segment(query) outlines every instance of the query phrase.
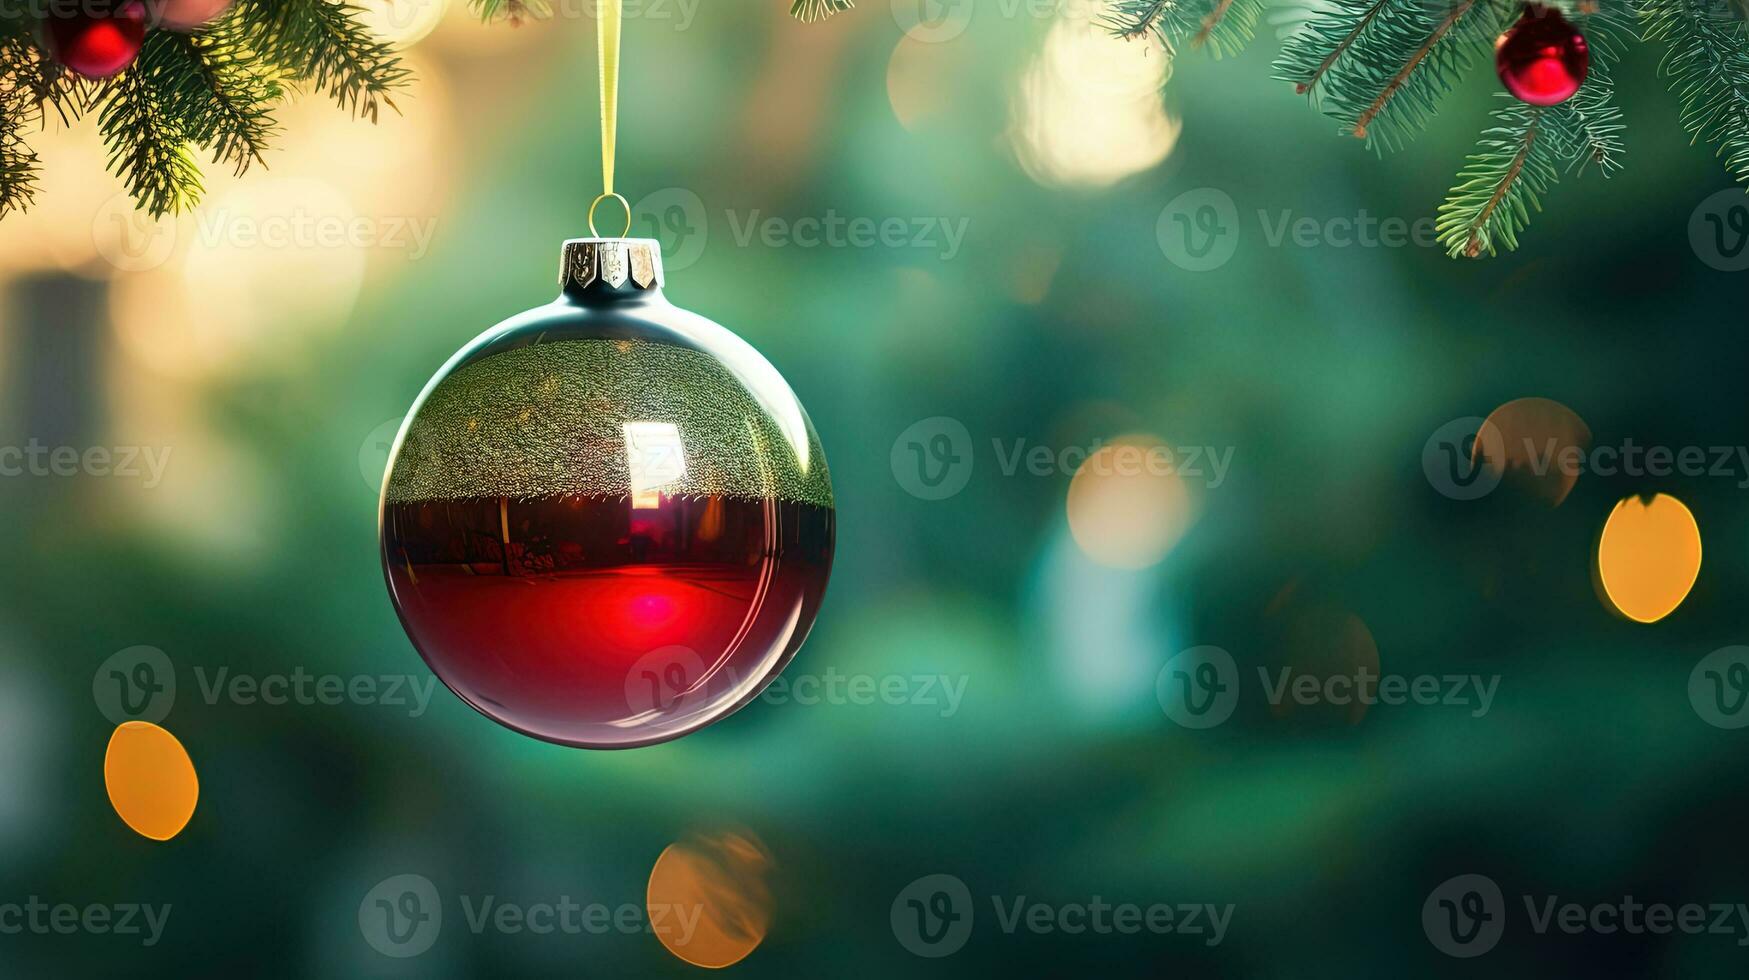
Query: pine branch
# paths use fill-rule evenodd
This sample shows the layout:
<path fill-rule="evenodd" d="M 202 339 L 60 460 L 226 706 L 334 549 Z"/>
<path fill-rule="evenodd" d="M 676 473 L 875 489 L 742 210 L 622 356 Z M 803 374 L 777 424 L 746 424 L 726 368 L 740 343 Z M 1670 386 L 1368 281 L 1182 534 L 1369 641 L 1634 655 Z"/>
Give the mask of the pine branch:
<path fill-rule="evenodd" d="M 1104 27 L 1117 38 L 1135 40 L 1151 35 L 1159 41 L 1169 57 L 1175 57 L 1185 47 L 1205 47 L 1217 58 L 1238 52 L 1254 37 L 1257 23 L 1261 16 L 1265 0 L 1115 0 L 1104 19 Z"/>
<path fill-rule="evenodd" d="M 37 156 L 24 141 L 23 134 L 30 108 L 28 92 L 24 89 L 0 87 L 0 218 L 27 207 L 33 202 L 37 186 Z M 9 82 L 0 81 L 0 86 L 8 86 Z"/>
<path fill-rule="evenodd" d="M 272 109 L 283 93 L 280 86 L 247 42 L 239 18 L 233 11 L 205 30 L 191 34 L 156 32 L 151 41 L 162 48 L 152 62 L 157 71 L 152 80 L 169 113 L 192 141 L 212 151 L 216 162 L 230 163 L 239 176 L 254 162 L 260 162 L 270 140 L 279 133 Z"/>
<path fill-rule="evenodd" d="M 98 128 L 109 150 L 108 168 L 119 176 L 135 200 L 155 217 L 185 210 L 197 203 L 202 190 L 199 171 L 188 149 L 189 135 L 164 103 L 151 78 L 168 56 L 169 47 L 159 39 L 163 32 L 149 36 L 136 64 L 105 83 L 97 98 L 102 105 Z"/>
<path fill-rule="evenodd" d="M 470 4 L 481 20 L 489 23 L 503 20 L 514 26 L 519 26 L 529 20 L 539 20 L 548 18 L 551 13 L 551 6 L 543 0 L 470 0 Z"/>
<path fill-rule="evenodd" d="M 1670 45 L 1659 69 L 1668 76 L 1681 104 L 1681 122 L 1694 139 L 1715 143 L 1727 169 L 1738 181 L 1749 181 L 1749 27 L 1725 5 L 1706 0 L 1641 0 L 1646 40 L 1662 40 Z"/>
<path fill-rule="evenodd" d="M 358 8 L 333 0 L 238 0 L 236 13 L 258 50 L 272 61 L 285 67 L 296 80 L 307 81 L 357 116 L 377 121 L 381 106 L 396 109 L 391 93 L 405 86 L 412 75 L 388 44 L 379 39 L 360 21 Z"/>
<path fill-rule="evenodd" d="M 1508 103 L 1492 111 L 1497 125 L 1484 132 L 1480 151 L 1470 156 L 1439 212 L 1437 227 L 1439 239 L 1452 257 L 1475 257 L 1517 247 L 1517 236 L 1529 222 L 1531 210 L 1541 210 L 1540 199 L 1558 179 L 1559 166 L 1571 152 L 1572 135 L 1564 131 L 1558 115 L 1500 94 Z"/>
<path fill-rule="evenodd" d="M 791 16 L 803 22 L 813 22 L 831 17 L 836 14 L 853 8 L 855 0 L 794 0 L 791 7 Z"/>
<path fill-rule="evenodd" d="M 1429 123 L 1440 101 L 1499 33 L 1504 7 L 1482 0 L 1451 0 L 1445 4 L 1423 0 L 1334 0 L 1328 11 L 1314 16 L 1304 29 L 1288 40 L 1275 64 L 1276 77 L 1293 82 L 1301 93 L 1309 94 L 1318 110 L 1340 121 L 1345 131 L 1380 149 L 1396 149 Z"/>
<path fill-rule="evenodd" d="M 1610 11 L 1579 19 L 1578 26 L 1586 38 L 1590 57 L 1590 66 L 1585 83 L 1571 99 L 1550 109 L 1562 118 L 1559 123 L 1573 135 L 1573 155 L 1569 163 L 1569 170 L 1580 173 L 1594 163 L 1606 178 L 1620 167 L 1624 147 L 1621 134 L 1625 129 L 1620 108 L 1616 103 L 1613 72 L 1623 53 L 1621 35 L 1632 30 Z"/>

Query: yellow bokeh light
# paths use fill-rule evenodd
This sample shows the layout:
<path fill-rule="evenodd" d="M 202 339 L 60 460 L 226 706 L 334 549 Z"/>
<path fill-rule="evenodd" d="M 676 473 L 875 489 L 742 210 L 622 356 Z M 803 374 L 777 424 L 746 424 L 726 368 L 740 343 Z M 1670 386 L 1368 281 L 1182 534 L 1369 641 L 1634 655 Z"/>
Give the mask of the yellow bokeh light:
<path fill-rule="evenodd" d="M 1078 547 L 1093 561 L 1113 568 L 1140 569 L 1160 563 L 1188 528 L 1194 515 L 1189 491 L 1178 474 L 1172 449 L 1152 436 L 1134 435 L 1117 438 L 1094 451 L 1077 469 L 1069 487 L 1066 504 L 1069 529 Z"/>
<path fill-rule="evenodd" d="M 104 762 L 104 777 L 108 796 L 117 814 L 134 831 L 152 840 L 167 841 L 179 834 L 192 817 L 198 801 L 199 787 L 194 765 L 181 743 L 165 729 L 144 721 L 128 721 L 117 728 L 110 739 Z"/>
<path fill-rule="evenodd" d="M 1155 166 L 1169 155 L 1178 140 L 1181 125 L 1165 113 L 1159 94 L 1170 73 L 1170 61 L 1146 44 L 1134 44 L 1115 38 L 1097 22 L 1097 0 L 1075 0 L 1049 31 L 1043 52 L 1023 73 L 1014 101 L 1010 139 L 1021 166 L 1038 182 L 1048 186 L 1101 187 Z"/>
<path fill-rule="evenodd" d="M 369 30 L 397 50 L 405 49 L 428 36 L 444 18 L 449 5 L 448 0 L 351 0 L 362 11 L 360 18 Z"/>
<path fill-rule="evenodd" d="M 668 950 L 688 964 L 709 968 L 724 968 L 742 960 L 760 946 L 770 927 L 773 905 L 766 878 L 772 863 L 768 852 L 755 838 L 743 832 L 700 837 L 668 846 L 657 859 L 649 881 L 647 900 L 651 923 L 666 922 L 668 928 L 656 928 L 656 935 Z"/>
<path fill-rule="evenodd" d="M 1605 598 L 1621 614 L 1637 622 L 1654 623 L 1669 615 L 1686 599 L 1697 579 L 1702 560 L 1702 544 L 1698 523 L 1690 510 L 1673 496 L 1658 494 L 1647 503 L 1637 496 L 1620 500 L 1604 525 L 1598 544 L 1596 568 Z"/>

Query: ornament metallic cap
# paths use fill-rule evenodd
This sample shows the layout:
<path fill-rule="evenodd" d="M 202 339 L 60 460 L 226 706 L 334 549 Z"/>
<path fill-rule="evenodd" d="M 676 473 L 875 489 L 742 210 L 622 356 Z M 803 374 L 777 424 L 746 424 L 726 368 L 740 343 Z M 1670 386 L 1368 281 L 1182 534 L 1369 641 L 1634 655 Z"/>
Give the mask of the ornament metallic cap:
<path fill-rule="evenodd" d="M 664 284 L 660 243 L 653 239 L 613 239 L 592 238 L 567 240 L 563 245 L 559 283 L 561 287 L 571 284 L 586 288 L 598 284 L 613 291 L 644 291 L 661 288 Z"/>

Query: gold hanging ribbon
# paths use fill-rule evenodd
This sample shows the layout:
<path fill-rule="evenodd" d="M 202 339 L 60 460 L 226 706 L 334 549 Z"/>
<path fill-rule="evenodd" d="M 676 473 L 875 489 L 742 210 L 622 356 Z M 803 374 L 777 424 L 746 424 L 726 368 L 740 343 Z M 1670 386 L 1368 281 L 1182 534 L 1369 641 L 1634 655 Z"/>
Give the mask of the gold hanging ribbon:
<path fill-rule="evenodd" d="M 626 210 L 625 229 L 619 238 L 630 234 L 631 212 L 629 202 L 614 190 L 619 92 L 620 63 L 623 11 L 623 0 L 598 0 L 598 45 L 600 66 L 603 193 L 595 199 L 589 210 L 589 223 L 592 236 L 601 237 L 595 226 L 595 213 L 604 200 L 616 199 Z"/>

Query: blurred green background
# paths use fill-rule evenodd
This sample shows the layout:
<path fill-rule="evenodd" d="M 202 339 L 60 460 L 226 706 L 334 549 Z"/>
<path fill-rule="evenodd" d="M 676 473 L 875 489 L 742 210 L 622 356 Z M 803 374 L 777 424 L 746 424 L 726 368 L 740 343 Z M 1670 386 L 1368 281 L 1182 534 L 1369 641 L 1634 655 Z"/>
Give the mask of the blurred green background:
<path fill-rule="evenodd" d="M 1635 45 L 1620 76 L 1630 146 L 1624 173 L 1563 178 L 1514 255 L 1460 263 L 1435 248 L 1269 242 L 1281 219 L 1429 218 L 1484 123 L 1497 80 L 1480 64 L 1424 138 L 1382 161 L 1268 76 L 1280 23 L 1235 59 L 1182 58 L 1102 39 L 1082 5 L 978 3 L 920 24 L 905 1 L 873 0 L 824 24 L 797 25 L 778 1 L 670 2 L 628 8 L 618 183 L 669 257 L 668 297 L 738 331 L 784 372 L 820 431 L 835 479 L 839 533 L 835 573 L 816 630 L 785 676 L 901 678 L 907 704 L 770 698 L 682 741 L 618 754 L 564 750 L 499 729 L 439 686 L 426 712 L 374 703 L 275 706 L 202 696 L 213 674 L 429 677 L 386 601 L 376 542 L 376 484 L 397 420 L 450 353 L 503 317 L 551 299 L 559 241 L 581 235 L 599 179 L 594 21 L 577 2 L 544 24 L 480 27 L 464 10 L 402 5 L 378 11 L 406 40 L 421 82 L 377 129 L 312 100 L 288 108 L 281 152 L 243 180 L 215 174 L 201 212 L 157 226 L 127 215 L 89 130 L 46 134 L 43 206 L 0 230 L 3 444 L 168 450 L 163 476 L 8 476 L 0 633 L 0 902 L 170 904 L 162 941 L 82 931 L 0 935 L 5 975 L 592 976 L 696 973 L 647 933 L 565 935 L 468 928 L 460 898 L 641 905 L 655 859 L 673 842 L 733 832 L 769 852 L 769 931 L 735 971 L 760 975 L 1174 975 L 1214 977 L 1741 974 L 1748 925 L 1729 935 L 1535 934 L 1522 901 L 1749 902 L 1741 833 L 1745 735 L 1707 722 L 1689 696 L 1690 673 L 1708 652 L 1744 641 L 1744 473 L 1682 477 L 1583 474 L 1558 508 L 1513 483 L 1475 502 L 1442 496 L 1422 471 L 1434 430 L 1529 395 L 1561 402 L 1605 445 L 1742 446 L 1743 282 L 1690 240 L 1697 208 L 1729 180 L 1680 130 L 1652 48 Z M 125 828 L 105 798 L 101 764 L 112 727 L 92 692 L 107 658 L 141 644 L 166 652 L 178 686 L 164 725 L 186 745 L 202 779 L 198 813 L 178 838 L 155 844 Z M 1695 514 L 1706 553 L 1693 593 L 1661 623 L 1635 624 L 1612 611 L 1590 571 L 1599 531 L 1620 497 L 1674 494 Z M 1347 664 L 1370 648 L 1385 674 L 1497 677 L 1489 712 L 1445 704 L 1272 712 L 1255 685 L 1257 666 Z M 1124 435 L 1232 453 L 1226 476 L 1070 491 L 1073 466 L 1003 472 L 1011 446 L 1080 450 Z M 1233 905 L 1225 937 L 1004 931 L 994 909 L 1027 902 Z M 1247 687 L 1230 721 L 1203 731 L 1173 723 L 1155 687 L 1169 658 L 1199 644 L 1229 650 Z M 1431 892 L 1461 874 L 1487 875 L 1506 895 L 1504 938 L 1480 960 L 1444 956 L 1422 921 Z M 429 878 L 444 901 L 442 933 L 417 957 L 385 957 L 363 935 L 359 905 L 380 881 L 407 873 Z M 939 873 L 963 881 L 975 909 L 965 946 L 937 959 L 912 954 L 894 909 L 915 880 Z M 1229 260 L 1203 272 L 1173 261 L 1169 201 L 1204 188 L 1233 202 Z M 903 434 L 941 417 L 963 424 L 972 454 L 963 489 L 941 500 L 915 495 Z M 926 241 L 813 240 L 831 218 L 902 222 Z M 952 708 L 919 677 L 965 685 Z"/>

